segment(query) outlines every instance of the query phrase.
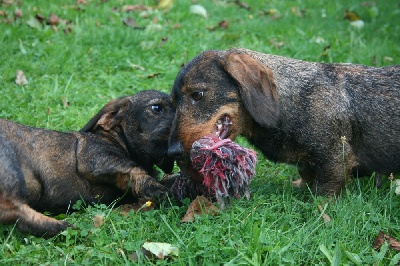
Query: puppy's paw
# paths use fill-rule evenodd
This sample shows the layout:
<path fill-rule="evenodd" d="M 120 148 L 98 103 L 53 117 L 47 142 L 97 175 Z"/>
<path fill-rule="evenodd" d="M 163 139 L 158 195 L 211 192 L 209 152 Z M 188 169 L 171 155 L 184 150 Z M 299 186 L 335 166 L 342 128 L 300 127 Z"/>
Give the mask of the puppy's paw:
<path fill-rule="evenodd" d="M 152 177 L 148 175 L 144 175 L 140 176 L 136 176 L 133 180 L 132 178 L 132 194 L 136 197 L 141 198 L 152 199 L 157 200 L 155 201 L 162 200 L 167 195 L 168 191 L 168 189 Z"/>
<path fill-rule="evenodd" d="M 39 237 L 50 238 L 70 227 L 74 228 L 73 225 L 72 225 L 67 222 L 58 220 L 42 215 L 41 214 L 40 220 L 32 221 L 20 220 L 18 223 L 18 228 L 22 231 L 31 233 L 31 234 Z"/>
<path fill-rule="evenodd" d="M 151 177 L 151 179 L 149 178 L 144 184 L 141 191 L 141 195 L 142 197 L 155 200 L 157 202 L 161 201 L 166 197 L 168 193 L 168 189 L 164 186 Z"/>

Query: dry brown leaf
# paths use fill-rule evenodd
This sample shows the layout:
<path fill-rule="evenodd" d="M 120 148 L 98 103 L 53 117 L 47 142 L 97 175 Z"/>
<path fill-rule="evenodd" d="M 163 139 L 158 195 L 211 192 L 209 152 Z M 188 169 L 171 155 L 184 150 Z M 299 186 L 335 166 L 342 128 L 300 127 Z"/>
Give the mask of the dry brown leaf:
<path fill-rule="evenodd" d="M 51 13 L 48 20 L 47 19 L 47 24 L 51 25 L 55 26 L 53 25 L 57 25 L 59 24 L 59 20 L 58 16 L 53 13 Z"/>
<path fill-rule="evenodd" d="M 195 219 L 195 215 L 204 215 L 202 214 L 216 215 L 219 213 L 219 209 L 209 200 L 203 196 L 197 196 L 195 200 L 190 204 L 186 213 L 184 217 L 182 218 L 181 222 L 193 222 Z"/>
<path fill-rule="evenodd" d="M 345 10 L 344 15 L 344 19 L 346 20 L 353 21 L 357 21 L 361 20 L 360 16 L 356 13 L 357 12 Z"/>
<path fill-rule="evenodd" d="M 22 70 L 18 70 L 16 73 L 16 77 L 15 82 L 17 85 L 22 86 L 28 84 L 28 81 L 26 76 Z"/>
<path fill-rule="evenodd" d="M 246 10 L 250 10 L 250 7 L 247 3 L 242 1 L 236 0 L 235 3 L 236 4 L 240 7 L 246 9 Z"/>
<path fill-rule="evenodd" d="M 62 98 L 63 107 L 66 108 L 70 106 L 70 103 L 64 95 Z"/>
<path fill-rule="evenodd" d="M 375 239 L 373 244 L 373 248 L 376 250 L 380 249 L 380 248 L 386 240 L 387 243 L 388 241 L 389 247 L 390 248 L 399 251 L 400 251 L 400 242 L 391 236 L 384 234 L 381 230 L 378 235 Z"/>
<path fill-rule="evenodd" d="M 104 221 L 104 215 L 95 215 L 93 218 L 93 225 L 96 229 L 97 228 L 101 227 Z"/>
<path fill-rule="evenodd" d="M 318 210 L 321 215 L 322 213 L 322 217 L 325 222 L 328 223 L 332 220 L 331 219 L 325 212 L 324 214 L 324 208 L 320 205 L 318 205 Z"/>
<path fill-rule="evenodd" d="M 20 18 L 24 15 L 23 14 L 22 10 L 18 9 L 14 11 L 14 17 L 15 19 Z"/>
<path fill-rule="evenodd" d="M 144 27 L 139 26 L 134 19 L 130 18 L 125 18 L 123 21 L 124 25 L 127 25 L 125 26 L 131 27 L 135 29 L 144 29 Z"/>
<path fill-rule="evenodd" d="M 125 5 L 122 7 L 122 11 L 124 12 L 141 11 L 146 11 L 150 9 L 150 8 L 144 5 L 136 4 L 138 5 Z"/>
<path fill-rule="evenodd" d="M 7 17 L 8 15 L 8 13 L 6 11 L 2 10 L 0 10 L 0 16 Z"/>

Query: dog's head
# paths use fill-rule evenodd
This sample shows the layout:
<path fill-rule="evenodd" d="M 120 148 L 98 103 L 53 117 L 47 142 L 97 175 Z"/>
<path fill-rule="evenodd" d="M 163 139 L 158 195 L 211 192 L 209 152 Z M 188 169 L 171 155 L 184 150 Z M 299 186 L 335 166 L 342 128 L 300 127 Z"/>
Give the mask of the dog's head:
<path fill-rule="evenodd" d="M 239 135 L 251 136 L 251 127 L 256 123 L 263 127 L 272 127 L 276 125 L 279 114 L 279 106 L 277 92 L 272 73 L 270 69 L 248 55 L 227 51 L 206 51 L 197 56 L 182 68 L 175 80 L 171 94 L 172 102 L 176 110 L 175 119 L 172 126 L 169 144 L 169 154 L 187 161 L 193 142 L 208 134 L 215 134 L 221 139 L 227 138 L 234 139 Z"/>
<path fill-rule="evenodd" d="M 173 170 L 174 159 L 167 156 L 169 134 L 175 111 L 171 104 L 170 99 L 168 94 L 153 90 L 149 90 L 140 92 L 134 95 L 113 100 L 106 104 L 79 132 L 102 132 L 111 133 L 124 143 L 133 161 L 146 168 L 156 165 L 161 168 L 164 172 L 169 173 Z"/>

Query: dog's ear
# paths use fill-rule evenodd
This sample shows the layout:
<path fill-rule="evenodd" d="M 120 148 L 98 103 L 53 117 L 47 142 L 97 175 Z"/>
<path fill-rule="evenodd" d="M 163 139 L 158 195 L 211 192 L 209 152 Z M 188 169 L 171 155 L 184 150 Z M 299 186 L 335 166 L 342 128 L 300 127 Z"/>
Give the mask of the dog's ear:
<path fill-rule="evenodd" d="M 124 118 L 129 109 L 132 103 L 130 97 L 125 97 L 113 100 L 108 103 L 79 131 L 82 132 L 89 132 L 101 127 L 105 130 L 108 131 L 120 124 L 120 123 Z"/>
<path fill-rule="evenodd" d="M 232 53 L 227 56 L 225 64 L 225 69 L 236 81 L 239 85 L 239 89 L 244 106 L 255 121 L 264 127 L 268 127 L 275 126 L 278 119 L 280 111 L 279 106 L 277 91 L 272 71 L 267 67 L 263 65 L 258 61 L 250 56 L 245 54 L 236 54 Z"/>

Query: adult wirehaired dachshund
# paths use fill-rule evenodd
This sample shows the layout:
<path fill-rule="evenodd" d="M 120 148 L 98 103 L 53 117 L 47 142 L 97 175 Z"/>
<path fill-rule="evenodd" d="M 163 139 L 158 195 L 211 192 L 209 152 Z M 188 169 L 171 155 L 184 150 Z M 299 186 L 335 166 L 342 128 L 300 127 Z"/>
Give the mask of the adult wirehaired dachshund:
<path fill-rule="evenodd" d="M 337 195 L 350 177 L 370 175 L 374 172 L 384 175 L 400 172 L 400 66 L 391 66 L 379 68 L 353 64 L 330 64 L 307 62 L 253 51 L 241 48 L 237 48 L 224 51 L 205 51 L 186 64 L 180 71 L 175 80 L 171 95 L 176 112 L 169 143 L 169 154 L 182 160 L 181 166 L 194 175 L 188 159 L 192 143 L 205 135 L 212 133 L 222 139 L 227 138 L 235 139 L 239 135 L 243 135 L 270 160 L 297 165 L 301 179 L 294 181 L 294 185 L 301 186 L 307 183 L 315 194 L 329 196 Z"/>
<path fill-rule="evenodd" d="M 46 211 L 54 212 L 66 209 L 80 199 L 89 204 L 95 202 L 110 203 L 120 197 L 129 190 L 134 197 L 139 197 L 156 199 L 165 196 L 168 190 L 154 178 L 156 171 L 152 166 L 156 165 L 169 174 L 172 170 L 174 161 L 167 156 L 168 138 L 174 113 L 167 94 L 156 91 L 143 91 L 132 96 L 120 98 L 110 102 L 78 132 L 67 133 L 25 126 L 9 121 L 0 119 L 0 223 L 8 224 L 16 222 L 19 229 L 37 236 L 51 237 L 70 226 L 67 222 L 48 217 L 39 212 Z"/>

